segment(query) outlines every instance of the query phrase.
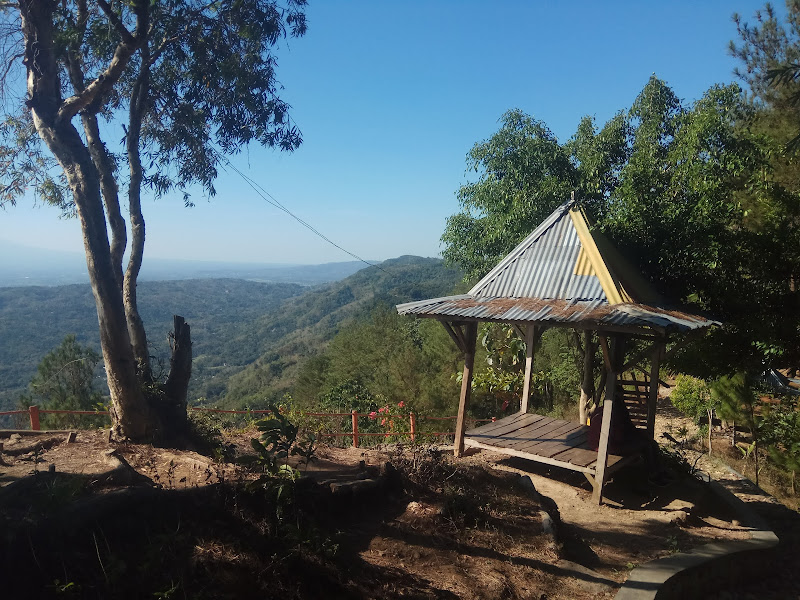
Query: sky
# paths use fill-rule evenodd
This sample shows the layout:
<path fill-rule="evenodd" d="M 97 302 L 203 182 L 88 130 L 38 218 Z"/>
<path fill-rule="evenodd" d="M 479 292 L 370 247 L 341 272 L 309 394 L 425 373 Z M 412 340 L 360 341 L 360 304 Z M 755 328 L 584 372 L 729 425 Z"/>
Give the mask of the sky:
<path fill-rule="evenodd" d="M 713 84 L 731 82 L 736 61 L 727 54 L 728 43 L 737 36 L 731 16 L 736 11 L 749 21 L 764 2 L 721 0 L 653 2 L 572 0 L 568 2 L 437 0 L 338 0 L 311 0 L 307 12 L 309 28 L 304 38 L 284 40 L 276 51 L 282 98 L 292 104 L 291 116 L 303 133 L 303 145 L 291 154 L 251 146 L 232 159 L 235 166 L 257 182 L 283 205 L 347 251 L 373 262 L 403 255 L 438 256 L 446 218 L 459 210 L 456 191 L 476 175 L 466 172 L 466 154 L 473 145 L 493 135 L 504 112 L 515 107 L 545 122 L 562 142 L 568 140 L 584 115 L 594 116 L 600 126 L 619 111 L 629 107 L 652 74 L 666 81 L 680 98 L 691 103 Z M 324 241 L 284 213 L 265 202 L 235 172 L 221 172 L 215 198 L 194 195 L 195 207 L 186 209 L 180 196 L 144 200 L 143 209 L 147 225 L 146 258 L 312 264 L 353 260 L 352 256 Z M 78 221 L 60 219 L 57 210 L 21 198 L 16 207 L 0 208 L 0 242 L 77 253 L 83 250 Z"/>

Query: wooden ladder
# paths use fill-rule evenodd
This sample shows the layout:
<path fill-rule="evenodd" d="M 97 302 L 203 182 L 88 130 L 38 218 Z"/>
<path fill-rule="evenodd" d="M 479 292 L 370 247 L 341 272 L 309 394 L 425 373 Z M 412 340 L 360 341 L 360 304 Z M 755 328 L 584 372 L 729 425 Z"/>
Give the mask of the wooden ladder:
<path fill-rule="evenodd" d="M 632 421 L 637 428 L 647 430 L 648 401 L 650 394 L 650 384 L 648 376 L 644 376 L 644 380 L 638 379 L 626 379 L 622 378 L 618 379 L 616 392 L 626 405 Z"/>

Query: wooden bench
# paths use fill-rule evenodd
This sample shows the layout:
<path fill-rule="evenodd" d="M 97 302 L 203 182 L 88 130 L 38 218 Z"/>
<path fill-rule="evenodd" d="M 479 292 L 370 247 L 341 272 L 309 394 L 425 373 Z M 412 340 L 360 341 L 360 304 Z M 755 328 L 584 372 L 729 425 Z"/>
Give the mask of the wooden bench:
<path fill-rule="evenodd" d="M 589 427 L 577 423 L 529 413 L 517 413 L 494 422 L 474 428 L 466 432 L 465 445 L 518 457 L 583 473 L 594 487 L 597 468 L 597 451 L 590 448 L 588 441 Z M 608 454 L 606 474 L 614 471 L 635 458 Z"/>

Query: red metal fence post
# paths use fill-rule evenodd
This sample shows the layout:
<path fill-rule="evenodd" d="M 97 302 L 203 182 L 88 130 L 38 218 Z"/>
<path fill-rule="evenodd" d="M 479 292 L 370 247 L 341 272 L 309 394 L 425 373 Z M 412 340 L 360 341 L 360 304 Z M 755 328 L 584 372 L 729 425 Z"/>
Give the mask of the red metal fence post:
<path fill-rule="evenodd" d="M 356 410 L 352 410 L 351 414 L 352 416 L 352 433 L 353 447 L 358 448 L 359 444 L 358 427 L 358 415 Z"/>
<path fill-rule="evenodd" d="M 410 433 L 411 441 L 413 442 L 415 441 L 416 433 L 416 419 L 415 415 L 412 411 L 410 414 Z"/>
<path fill-rule="evenodd" d="M 40 430 L 39 406 L 30 406 L 29 411 L 31 430 L 37 431 Z"/>

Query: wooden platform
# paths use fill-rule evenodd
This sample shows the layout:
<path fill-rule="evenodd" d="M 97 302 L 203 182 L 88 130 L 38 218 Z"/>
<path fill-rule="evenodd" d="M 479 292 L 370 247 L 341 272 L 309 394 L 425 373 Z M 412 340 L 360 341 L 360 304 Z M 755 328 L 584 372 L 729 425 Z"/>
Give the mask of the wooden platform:
<path fill-rule="evenodd" d="M 574 422 L 556 419 L 534 414 L 517 413 L 497 421 L 466 431 L 465 445 L 489 450 L 584 473 L 592 480 L 597 470 L 597 451 L 590 449 L 588 442 L 588 427 Z M 630 458 L 608 454 L 606 474 L 628 463 Z"/>

